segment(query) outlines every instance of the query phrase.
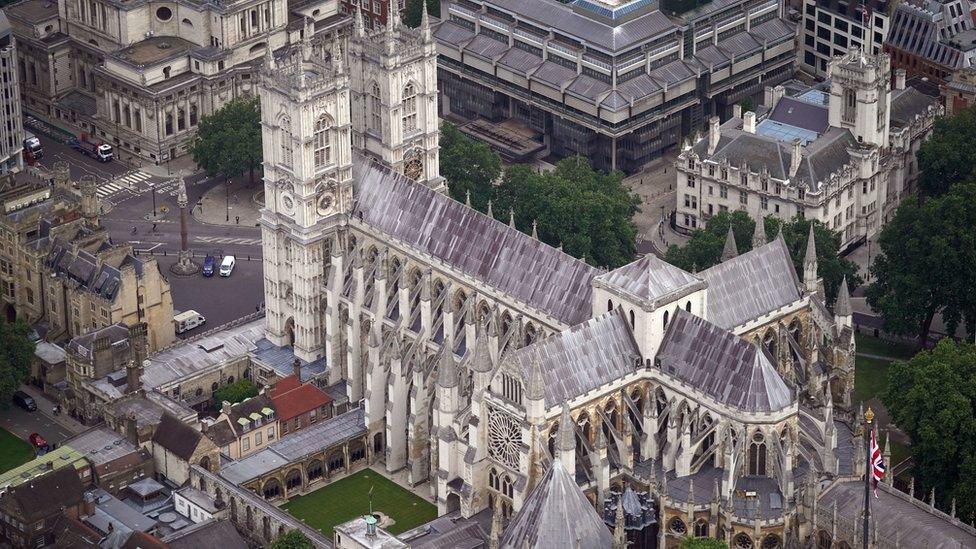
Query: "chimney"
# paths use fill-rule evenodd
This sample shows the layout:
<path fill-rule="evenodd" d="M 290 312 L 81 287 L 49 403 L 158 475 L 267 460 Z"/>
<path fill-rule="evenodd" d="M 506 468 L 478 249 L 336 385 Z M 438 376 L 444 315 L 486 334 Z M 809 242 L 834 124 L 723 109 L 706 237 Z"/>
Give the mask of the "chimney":
<path fill-rule="evenodd" d="M 790 170 L 790 175 L 791 177 L 795 176 L 800 166 L 802 151 L 801 142 L 799 138 L 793 139 L 793 145 L 791 157 Z"/>
<path fill-rule="evenodd" d="M 773 90 L 772 86 L 764 86 L 764 97 L 763 104 L 771 107 L 773 104 Z"/>
<path fill-rule="evenodd" d="M 129 338 L 132 351 L 132 359 L 136 365 L 142 365 L 145 361 L 147 357 L 147 324 L 144 322 L 140 322 L 133 325 L 129 328 Z"/>
<path fill-rule="evenodd" d="M 772 109 L 785 94 L 785 89 L 782 85 L 778 85 L 773 88 L 772 93 L 772 103 L 769 105 Z"/>
<path fill-rule="evenodd" d="M 137 446 L 139 446 L 137 420 L 135 414 L 130 412 L 124 418 L 125 437 L 128 441 Z"/>
<path fill-rule="evenodd" d="M 906 85 L 906 69 L 900 68 L 895 70 L 895 79 L 894 88 L 897 90 L 904 90 Z"/>
<path fill-rule="evenodd" d="M 141 365 L 133 360 L 128 362 L 126 365 L 126 386 L 125 393 L 128 394 L 136 392 L 141 388 L 141 375 L 144 367 L 148 364 L 149 360 L 145 360 Z"/>
<path fill-rule="evenodd" d="M 230 402 L 228 401 L 222 401 L 221 406 L 221 413 L 229 416 L 231 412 L 231 408 L 232 406 Z"/>
<path fill-rule="evenodd" d="M 742 108 L 741 104 L 737 104 L 733 105 L 733 115 L 732 113 L 733 118 L 742 118 Z"/>
<path fill-rule="evenodd" d="M 301 360 L 296 357 L 293 362 L 293 373 L 300 385 L 301 381 Z"/>
<path fill-rule="evenodd" d="M 743 131 L 754 134 L 756 131 L 756 112 L 749 111 L 743 114 Z"/>
<path fill-rule="evenodd" d="M 717 148 L 720 137 L 720 122 L 718 116 L 713 116 L 709 118 L 708 143 L 708 153 L 713 154 Z"/>

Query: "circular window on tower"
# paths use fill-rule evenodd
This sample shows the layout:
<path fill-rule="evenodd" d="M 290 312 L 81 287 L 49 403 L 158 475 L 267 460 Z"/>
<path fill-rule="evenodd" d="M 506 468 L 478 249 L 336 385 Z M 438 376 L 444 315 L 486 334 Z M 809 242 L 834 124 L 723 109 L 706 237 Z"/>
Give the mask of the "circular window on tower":
<path fill-rule="evenodd" d="M 169 21 L 172 17 L 172 11 L 169 7 L 163 6 L 156 9 L 156 16 L 159 20 L 164 22 Z"/>
<path fill-rule="evenodd" d="M 294 206 L 295 206 L 293 198 L 288 194 L 284 194 L 281 199 L 281 205 L 283 212 L 291 214 L 294 210 Z"/>

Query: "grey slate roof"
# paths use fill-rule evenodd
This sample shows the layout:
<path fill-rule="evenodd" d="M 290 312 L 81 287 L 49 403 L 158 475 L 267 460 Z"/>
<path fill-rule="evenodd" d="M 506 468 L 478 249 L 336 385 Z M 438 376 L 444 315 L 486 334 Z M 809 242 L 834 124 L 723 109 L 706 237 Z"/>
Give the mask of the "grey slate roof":
<path fill-rule="evenodd" d="M 893 126 L 903 127 L 909 125 L 915 116 L 923 113 L 930 106 L 938 102 L 938 98 L 934 98 L 910 86 L 902 90 L 893 90 L 890 111 L 890 121 Z"/>
<path fill-rule="evenodd" d="M 769 119 L 809 130 L 818 133 L 823 133 L 829 125 L 829 113 L 826 107 L 791 97 L 783 97 L 778 101 L 770 114 Z"/>
<path fill-rule="evenodd" d="M 540 365 L 544 383 L 545 401 L 550 408 L 635 371 L 635 360 L 639 359 L 640 353 L 622 309 L 614 310 L 515 351 L 511 357 L 521 369 L 526 380 L 530 379 L 532 364 L 537 361 Z"/>
<path fill-rule="evenodd" d="M 146 388 L 155 388 L 175 380 L 191 376 L 223 362 L 241 357 L 254 347 L 256 341 L 264 335 L 265 328 L 264 319 L 258 319 L 251 322 L 216 332 L 211 335 L 166 349 L 152 356 L 149 365 L 142 374 L 141 381 Z"/>
<path fill-rule="evenodd" d="M 591 549 L 611 547 L 612 539 L 610 531 L 577 484 L 557 458 L 508 525 L 500 542 L 500 548 L 523 549 L 559 547 L 563 548 L 580 547 Z"/>
<path fill-rule="evenodd" d="M 800 283 L 785 243 L 778 237 L 770 243 L 712 267 L 698 274 L 708 282 L 707 317 L 710 322 L 721 328 L 730 329 L 801 299 Z"/>
<path fill-rule="evenodd" d="M 654 363 L 665 373 L 676 377 L 726 405 L 749 412 L 766 412 L 782 410 L 795 402 L 793 392 L 785 383 L 768 357 L 756 346 L 724 329 L 681 309 L 677 309 L 665 335 Z"/>
<path fill-rule="evenodd" d="M 120 345 L 124 344 L 128 347 L 128 341 L 130 333 L 128 328 L 124 324 L 118 323 L 102 328 L 71 339 L 66 347 L 66 351 L 88 359 L 92 358 L 91 352 L 95 340 L 103 337 L 107 338 L 110 345 Z"/>
<path fill-rule="evenodd" d="M 872 498 L 872 520 L 876 523 L 878 535 L 888 539 L 887 545 L 893 546 L 896 536 L 906 547 L 920 540 L 925 540 L 925 547 L 935 549 L 944 549 L 962 547 L 976 547 L 976 536 L 973 529 L 965 524 L 955 524 L 943 513 L 931 510 L 923 503 L 880 482 L 877 491 L 878 499 Z M 864 500 L 864 485 L 860 480 L 838 482 L 829 486 L 821 496 L 818 507 L 822 509 L 831 509 L 837 503 L 837 515 L 841 517 L 855 517 L 863 510 Z M 850 542 L 850 532 L 843 532 Z"/>
<path fill-rule="evenodd" d="M 617 289 L 651 306 L 656 306 L 658 301 L 668 302 L 703 288 L 705 284 L 702 279 L 664 261 L 653 254 L 647 254 L 643 258 L 596 277 L 597 282 Z"/>
<path fill-rule="evenodd" d="M 354 164 L 355 195 L 357 199 L 354 212 L 364 223 L 441 261 L 569 325 L 578 323 L 590 316 L 591 281 L 598 271 L 585 263 L 431 189 L 383 167 L 359 158 Z"/>
<path fill-rule="evenodd" d="M 154 432 L 152 440 L 154 444 L 158 444 L 183 460 L 188 462 L 203 436 L 200 432 L 187 425 L 169 414 L 164 414 L 160 423 Z"/>
<path fill-rule="evenodd" d="M 94 465 L 99 466 L 138 451 L 135 445 L 130 442 L 122 435 L 104 426 L 96 427 L 77 435 L 62 444 L 68 446 L 85 455 Z"/>
<path fill-rule="evenodd" d="M 172 549 L 186 549 L 209 548 L 232 549 L 247 549 L 248 545 L 233 525 L 227 520 L 211 520 L 196 524 L 167 536 L 162 540 Z"/>

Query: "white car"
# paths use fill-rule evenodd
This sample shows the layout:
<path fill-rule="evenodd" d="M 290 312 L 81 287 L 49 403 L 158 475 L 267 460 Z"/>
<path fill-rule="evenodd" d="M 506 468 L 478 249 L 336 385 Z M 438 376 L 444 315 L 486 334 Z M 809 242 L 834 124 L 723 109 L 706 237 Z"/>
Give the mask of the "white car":
<path fill-rule="evenodd" d="M 221 277 L 229 277 L 234 269 L 236 262 L 235 256 L 228 255 L 223 258 L 223 260 L 220 266 L 219 273 Z"/>

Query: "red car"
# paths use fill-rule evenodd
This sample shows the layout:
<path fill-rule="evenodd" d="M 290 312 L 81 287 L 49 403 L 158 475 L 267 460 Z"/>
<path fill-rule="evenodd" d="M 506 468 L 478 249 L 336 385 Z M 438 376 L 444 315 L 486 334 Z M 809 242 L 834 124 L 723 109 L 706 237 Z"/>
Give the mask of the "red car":
<path fill-rule="evenodd" d="M 44 438 L 40 434 L 36 433 L 32 433 L 29 437 L 30 444 L 34 447 L 36 452 L 40 454 L 46 453 L 50 448 L 48 444 Z"/>

